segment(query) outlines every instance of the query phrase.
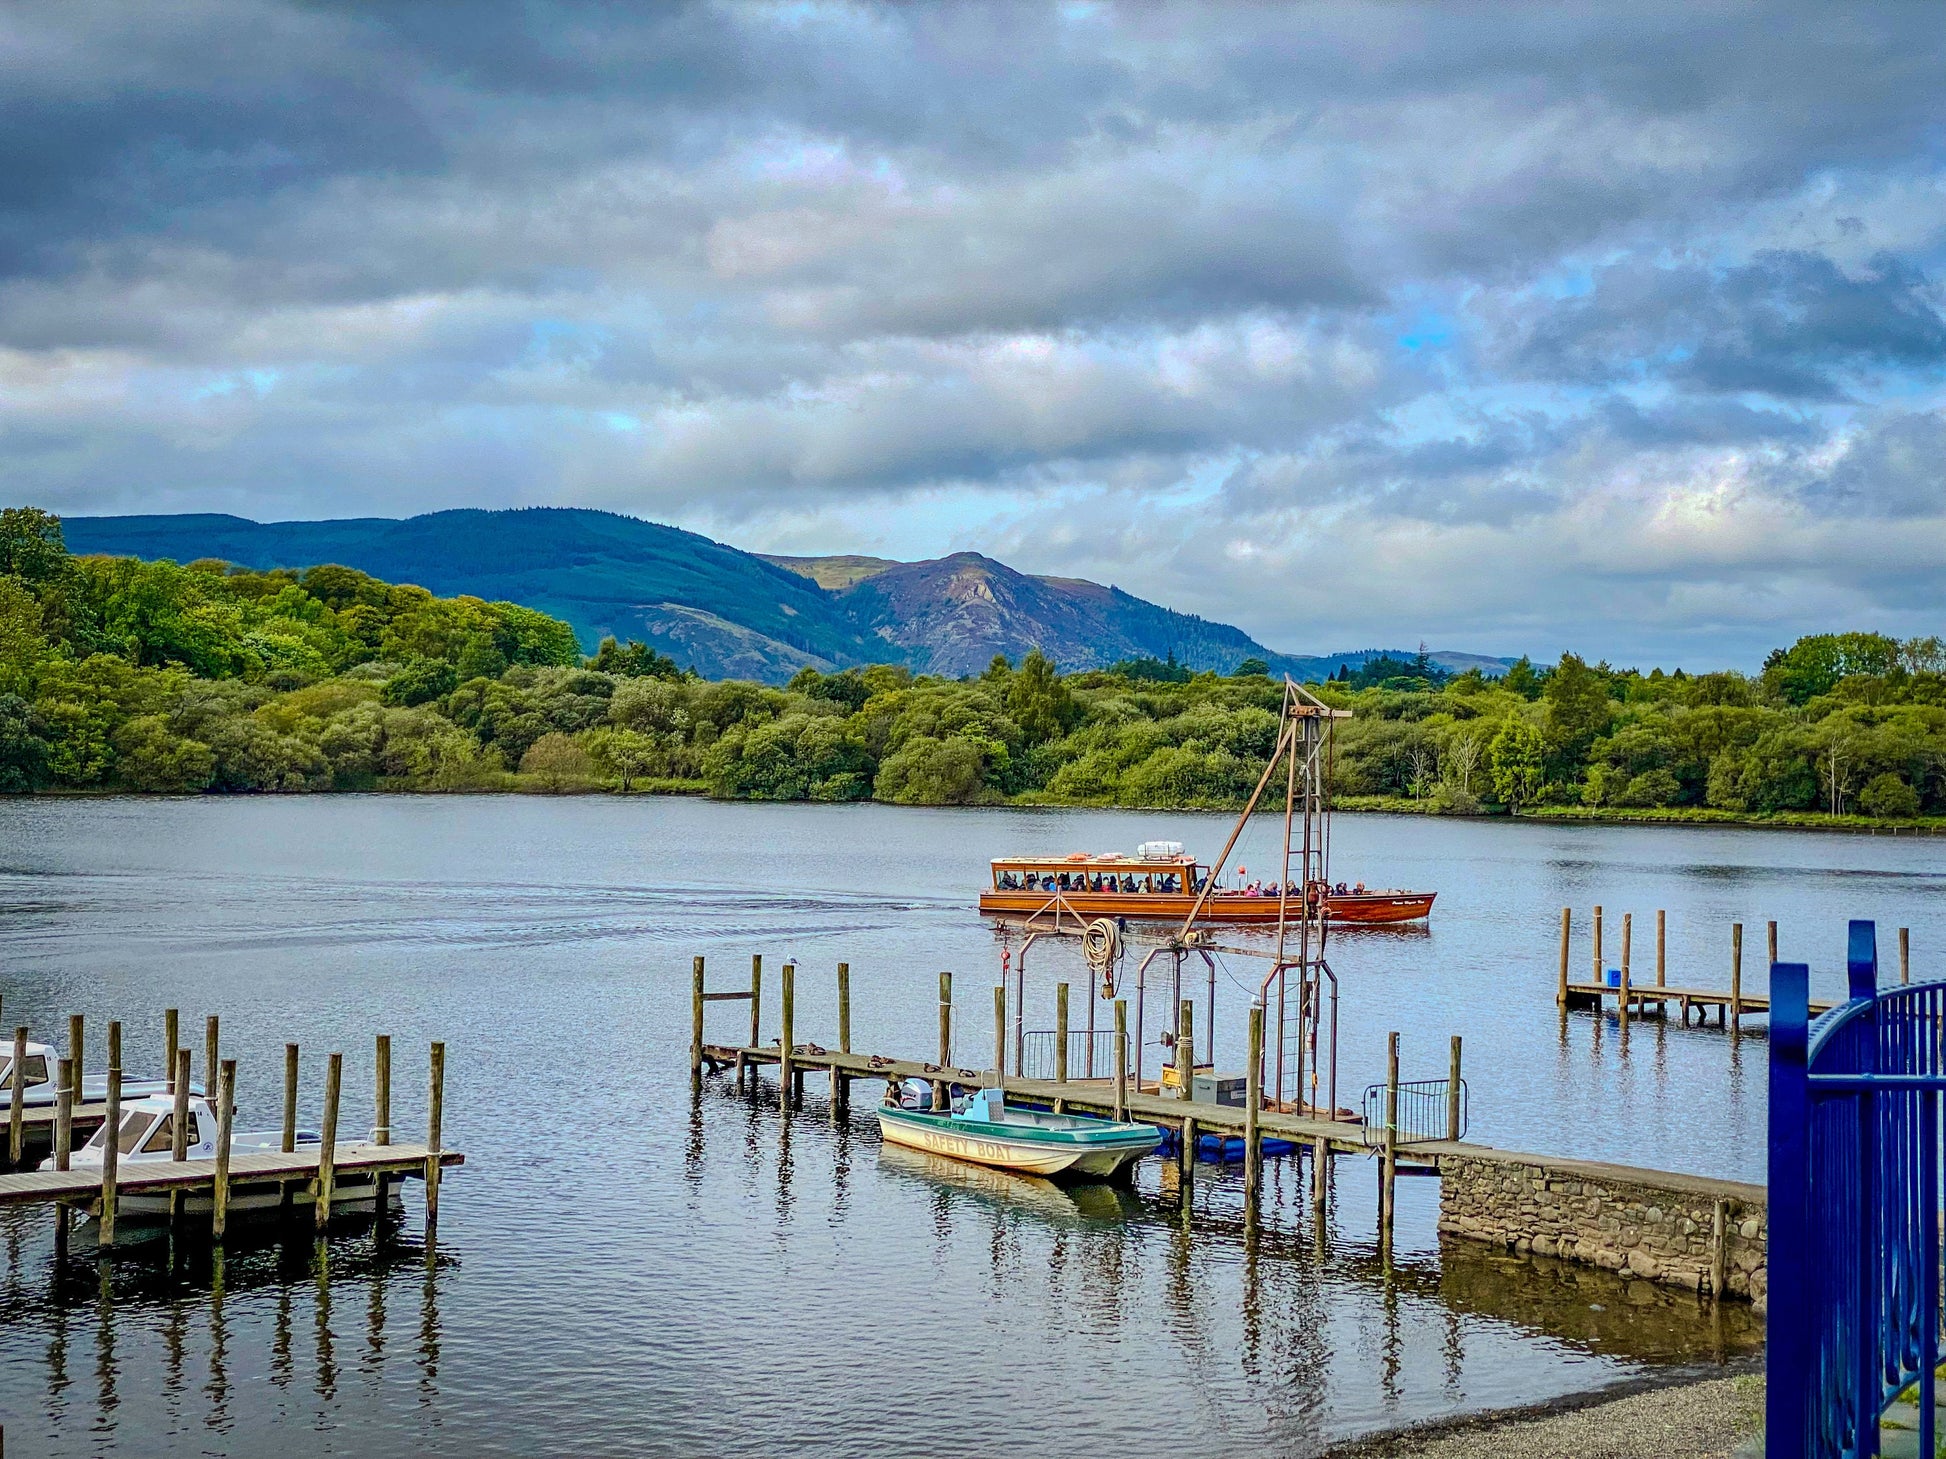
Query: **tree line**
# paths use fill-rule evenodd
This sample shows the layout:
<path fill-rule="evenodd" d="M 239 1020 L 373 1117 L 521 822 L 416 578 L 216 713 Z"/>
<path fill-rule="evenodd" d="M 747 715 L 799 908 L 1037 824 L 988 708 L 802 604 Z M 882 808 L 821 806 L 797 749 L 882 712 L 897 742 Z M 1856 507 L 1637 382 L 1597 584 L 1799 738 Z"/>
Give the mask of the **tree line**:
<path fill-rule="evenodd" d="M 1145 659 L 1063 676 L 1038 651 L 965 680 L 916 675 L 894 664 L 799 674 L 785 687 L 701 680 L 649 646 L 607 640 L 585 657 L 568 625 L 534 609 L 387 583 L 343 566 L 255 572 L 212 560 L 184 564 L 68 554 L 57 517 L 22 507 L 0 512 L 0 789 L 163 792 L 401 789 L 685 789 L 731 798 L 944 804 L 1021 803 L 1229 808 L 1243 803 L 1275 742 L 1282 687 L 1251 660 L 1224 676 Z M 1806 637 L 1771 654 L 1758 675 L 1623 670 L 1568 654 L 1549 667 L 1520 660 L 1503 676 L 1445 673 L 1424 658 L 1376 660 L 1312 686 L 1320 698 L 1354 712 L 1335 732 L 1329 783 L 1344 803 L 1464 814 L 1499 808 L 1579 814 L 1860 816 L 1900 820 L 1946 812 L 1946 645 L 1846 632 Z"/>

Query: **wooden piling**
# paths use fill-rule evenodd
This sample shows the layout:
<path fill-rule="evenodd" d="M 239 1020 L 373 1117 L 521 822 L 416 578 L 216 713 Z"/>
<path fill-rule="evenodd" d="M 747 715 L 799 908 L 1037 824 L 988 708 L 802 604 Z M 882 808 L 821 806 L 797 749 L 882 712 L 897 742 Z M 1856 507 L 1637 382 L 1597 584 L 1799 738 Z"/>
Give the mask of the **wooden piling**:
<path fill-rule="evenodd" d="M 111 1020 L 108 1031 L 107 1109 L 105 1121 L 98 1243 L 103 1250 L 113 1249 L 118 1202 L 119 1131 L 121 1122 L 121 1024 Z"/>
<path fill-rule="evenodd" d="M 1656 987 L 1666 987 L 1666 909 L 1658 909 L 1656 915 Z"/>
<path fill-rule="evenodd" d="M 284 1089 L 281 1149 L 286 1154 L 294 1151 L 297 1119 L 297 1104 L 299 1065 L 299 1044 L 287 1043 L 285 1050 Z"/>
<path fill-rule="evenodd" d="M 1558 968 L 1557 1005 L 1565 1010 L 1568 1002 L 1571 920 L 1571 908 L 1563 907 L 1561 915 Z"/>
<path fill-rule="evenodd" d="M 692 959 L 692 1035 L 690 1051 L 690 1067 L 692 1087 L 699 1088 L 702 1081 L 703 1065 L 705 991 L 705 958 L 699 954 Z"/>
<path fill-rule="evenodd" d="M 1253 1003 L 1249 1009 L 1244 1132 L 1244 1189 L 1246 1218 L 1254 1217 L 1260 1200 L 1262 1179 L 1261 1109 L 1262 1105 L 1262 1066 L 1265 1010 L 1260 1003 Z"/>
<path fill-rule="evenodd" d="M 1006 1066 L 1006 989 L 1003 981 L 994 987 L 994 1028 L 995 1036 L 994 1055 L 995 1087 L 1004 1089 Z"/>
<path fill-rule="evenodd" d="M 218 1064 L 219 1054 L 219 1017 L 212 1013 L 207 1017 L 206 1026 L 205 1096 L 213 1096 L 217 1090 L 219 1074 Z"/>
<path fill-rule="evenodd" d="M 1743 925 L 1739 922 L 1732 924 L 1732 962 L 1730 996 L 1725 1015 L 1732 1043 L 1740 1041 L 1742 948 L 1743 944 Z"/>
<path fill-rule="evenodd" d="M 794 1066 L 793 1054 L 794 1034 L 794 963 L 787 960 L 782 967 L 780 991 L 782 1021 L 779 1071 L 781 1107 L 786 1110 L 794 1108 L 792 1075 Z"/>
<path fill-rule="evenodd" d="M 1714 1202 L 1712 1216 L 1710 1290 L 1713 1300 L 1720 1299 L 1725 1292 L 1727 1272 L 1728 1220 L 1728 1202 L 1719 1198 Z"/>
<path fill-rule="evenodd" d="M 1179 1191 L 1186 1211 L 1192 1196 L 1197 1149 L 1200 1133 L 1197 1121 L 1192 1117 L 1184 1117 L 1179 1128 L 1178 1173 Z"/>
<path fill-rule="evenodd" d="M 316 1230 L 323 1232 L 328 1225 L 335 1180 L 335 1152 L 343 1060 L 342 1053 L 334 1052 L 328 1056 L 314 1212 Z"/>
<path fill-rule="evenodd" d="M 1388 1258 L 1393 1240 L 1397 1159 L 1397 1130 L 1399 1079 L 1399 1034 L 1395 1031 L 1388 1034 L 1386 1102 L 1386 1115 L 1380 1177 L 1379 1237 L 1382 1251 Z"/>
<path fill-rule="evenodd" d="M 1193 1001 L 1184 999 L 1179 1002 L 1177 1036 L 1174 1053 L 1179 1082 L 1178 1098 L 1187 1102 L 1193 1098 L 1194 1058 L 1194 1012 Z"/>
<path fill-rule="evenodd" d="M 63 1057 L 58 1061 L 58 1076 L 56 1118 L 53 1154 L 55 1171 L 70 1170 L 72 1143 L 72 1116 L 74 1100 L 74 1067 L 71 1059 Z"/>
<path fill-rule="evenodd" d="M 85 1076 L 84 1039 L 84 1015 L 75 1014 L 69 1016 L 68 1043 L 68 1052 L 74 1066 L 76 1101 L 80 1103 L 82 1083 Z"/>
<path fill-rule="evenodd" d="M 379 1034 L 375 1040 L 375 1120 L 372 1143 L 379 1146 L 389 1146 L 391 1142 L 390 1117 L 391 1067 L 391 1044 L 389 1035 Z M 384 1177 L 379 1177 L 382 1190 Z"/>
<path fill-rule="evenodd" d="M 440 1159 L 442 1132 L 443 1098 L 443 1076 L 445 1057 L 445 1044 L 436 1040 L 430 1047 L 428 1120 L 426 1142 L 428 1153 L 425 1180 L 426 1228 L 429 1234 L 436 1225 L 442 1164 Z"/>
<path fill-rule="evenodd" d="M 1446 1138 L 1453 1143 L 1461 1140 L 1462 1040 L 1460 1034 L 1451 1035 L 1450 1046 L 1446 1120 Z"/>
<path fill-rule="evenodd" d="M 1767 923 L 1767 956 L 1766 971 L 1778 961 L 1778 924 L 1774 919 Z"/>
<path fill-rule="evenodd" d="M 1115 1082 L 1115 1119 L 1126 1122 L 1128 1115 L 1128 1075 L 1127 1012 L 1126 1000 L 1117 998 L 1113 1005 L 1113 1034 L 1115 1045 L 1114 1074 Z"/>
<path fill-rule="evenodd" d="M 1592 934 L 1593 981 L 1598 985 L 1606 983 L 1603 954 L 1603 908 L 1598 905 L 1593 908 Z"/>
<path fill-rule="evenodd" d="M 952 975 L 950 971 L 942 971 L 939 975 L 939 1036 L 938 1063 L 943 1068 L 952 1064 Z"/>
<path fill-rule="evenodd" d="M 1632 928 L 1632 913 L 1625 913 L 1623 918 L 1619 1009 L 1622 1023 L 1626 1024 L 1631 1013 L 1630 1003 Z"/>
<path fill-rule="evenodd" d="M 226 1234 L 230 1192 L 230 1168 L 233 1127 L 236 1063 L 235 1059 L 225 1059 L 220 1064 L 220 1090 L 217 1117 L 218 1123 L 212 1197 L 212 1220 L 211 1233 L 214 1240 L 222 1241 Z"/>
<path fill-rule="evenodd" d="M 10 1166 L 15 1169 L 21 1167 L 24 1155 L 24 1119 L 25 1063 L 29 1029 L 23 1025 L 15 1029 L 12 1053 L 8 1125 L 8 1145 Z"/>
<path fill-rule="evenodd" d="M 171 1160 L 177 1162 L 186 1161 L 188 1146 L 189 1105 L 192 1057 L 191 1050 L 178 1047 L 169 1072 L 173 1095 Z M 172 1227 L 180 1214 L 182 1191 L 173 1188 L 169 1194 L 169 1219 Z"/>
<path fill-rule="evenodd" d="M 848 963 L 840 962 L 837 968 L 838 1020 L 838 1041 L 840 1051 L 848 1053 L 851 1049 L 850 1008 L 850 980 Z"/>
<path fill-rule="evenodd" d="M 1055 1049 L 1054 1053 L 1055 1067 L 1054 1079 L 1058 1083 L 1065 1083 L 1068 1079 L 1068 1058 L 1070 987 L 1067 982 L 1056 984 Z"/>
<path fill-rule="evenodd" d="M 180 1027 L 179 1010 L 175 1008 L 165 1009 L 165 1058 L 163 1066 L 166 1078 L 171 1082 L 170 1094 L 174 1092 L 173 1083 L 176 1077 L 177 1060 L 176 1054 L 180 1044 Z"/>
<path fill-rule="evenodd" d="M 751 980 L 750 984 L 751 998 L 751 1012 L 749 1046 L 753 1048 L 761 1047 L 761 1004 L 762 958 L 761 954 L 752 955 Z"/>
<path fill-rule="evenodd" d="M 1898 931 L 1900 978 L 1901 985 L 1910 984 L 1910 929 L 1902 926 Z"/>

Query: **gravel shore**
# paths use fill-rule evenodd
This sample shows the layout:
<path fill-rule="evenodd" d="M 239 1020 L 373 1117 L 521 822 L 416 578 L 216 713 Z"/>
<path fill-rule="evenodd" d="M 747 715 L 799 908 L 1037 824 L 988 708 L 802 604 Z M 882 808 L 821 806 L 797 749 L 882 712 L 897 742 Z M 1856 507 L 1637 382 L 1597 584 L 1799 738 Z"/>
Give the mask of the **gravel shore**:
<path fill-rule="evenodd" d="M 1332 1449 L 1331 1459 L 1580 1459 L 1730 1459 L 1761 1427 L 1763 1392 L 1761 1376 L 1755 1371 L 1638 1391 L 1569 1408 L 1558 1405 L 1417 1428 L 1361 1440 Z"/>

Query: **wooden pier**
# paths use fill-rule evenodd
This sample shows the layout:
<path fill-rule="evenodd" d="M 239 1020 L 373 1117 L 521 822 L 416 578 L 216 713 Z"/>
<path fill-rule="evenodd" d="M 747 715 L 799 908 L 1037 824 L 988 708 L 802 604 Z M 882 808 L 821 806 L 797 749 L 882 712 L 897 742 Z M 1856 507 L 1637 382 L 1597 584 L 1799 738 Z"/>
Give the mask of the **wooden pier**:
<path fill-rule="evenodd" d="M 373 1129 L 369 1141 L 339 1143 L 343 1054 L 328 1054 L 319 1142 L 298 1149 L 299 1045 L 285 1045 L 281 1149 L 233 1151 L 236 1060 L 220 1058 L 219 1021 L 213 1014 L 206 1023 L 204 1097 L 216 1123 L 214 1158 L 188 1159 L 193 1053 L 180 1045 L 177 1009 L 165 1013 L 165 1081 L 157 1081 L 173 1108 L 155 1128 L 173 1132 L 171 1159 L 124 1160 L 118 1141 L 106 1141 L 100 1162 L 74 1167 L 75 1145 L 105 1124 L 123 1130 L 123 1025 L 108 1024 L 106 1099 L 83 1102 L 84 1026 L 79 1015 L 68 1019 L 68 1055 L 55 1059 L 55 1105 L 24 1106 L 24 1071 L 29 1029 L 14 1030 L 5 1174 L 0 1174 L 0 1205 L 51 1205 L 64 1242 L 72 1210 L 83 1209 L 98 1222 L 97 1242 L 105 1251 L 115 1245 L 120 1203 L 125 1195 L 167 1193 L 166 1221 L 172 1229 L 185 1219 L 187 1201 L 208 1198 L 208 1235 L 223 1240 L 235 1200 L 274 1187 L 279 1212 L 310 1205 L 314 1227 L 322 1233 L 332 1216 L 335 1190 L 348 1177 L 371 1184 L 381 1210 L 390 1181 L 424 1179 L 427 1232 L 436 1227 L 442 1170 L 465 1163 L 463 1154 L 442 1144 L 445 1045 L 435 1041 L 429 1047 L 428 1120 L 424 1141 L 416 1144 L 393 1143 L 391 1121 L 391 1039 L 383 1034 L 374 1039 Z"/>

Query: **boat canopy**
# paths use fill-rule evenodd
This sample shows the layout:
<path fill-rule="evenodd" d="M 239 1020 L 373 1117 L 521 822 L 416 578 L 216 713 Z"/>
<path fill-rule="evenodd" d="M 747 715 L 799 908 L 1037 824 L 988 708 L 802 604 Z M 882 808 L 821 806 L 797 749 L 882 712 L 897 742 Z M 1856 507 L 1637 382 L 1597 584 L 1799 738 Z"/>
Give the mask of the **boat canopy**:
<path fill-rule="evenodd" d="M 991 865 L 997 869 L 1031 868 L 1040 871 L 1072 871 L 1086 869 L 1124 868 L 1141 871 L 1153 870 L 1158 866 L 1192 866 L 1196 864 L 1194 857 L 1182 851 L 1178 845 L 1177 851 L 1165 856 L 1147 856 L 1122 853 L 1073 853 L 1061 856 L 1017 856 L 993 858 Z"/>

